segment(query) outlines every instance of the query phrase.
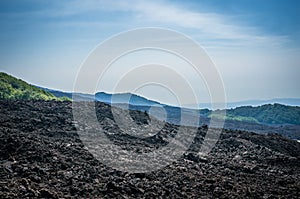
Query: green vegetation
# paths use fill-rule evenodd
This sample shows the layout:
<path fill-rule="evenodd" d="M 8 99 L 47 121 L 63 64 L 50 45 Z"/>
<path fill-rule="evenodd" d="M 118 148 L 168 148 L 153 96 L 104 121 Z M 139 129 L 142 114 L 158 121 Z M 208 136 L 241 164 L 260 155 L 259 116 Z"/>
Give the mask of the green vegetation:
<path fill-rule="evenodd" d="M 258 120 L 252 117 L 238 116 L 226 114 L 225 119 L 227 120 L 231 120 L 245 122 L 259 123 L 259 121 L 256 121 Z M 212 113 L 208 116 L 212 118 L 213 117 L 219 119 L 223 119 L 224 117 L 223 115 L 216 113 L 212 112 L 214 113 Z"/>
<path fill-rule="evenodd" d="M 19 99 L 28 100 L 32 99 L 49 100 L 56 100 L 61 101 L 70 100 L 69 98 L 65 97 L 59 98 L 48 92 L 31 85 L 20 79 L 18 79 L 12 76 L 2 72 L 0 72 L 0 99 Z"/>
<path fill-rule="evenodd" d="M 230 109 L 226 110 L 226 118 L 224 119 L 231 120 L 247 122 L 263 123 L 268 124 L 293 124 L 300 125 L 300 107 L 282 105 L 280 104 L 266 104 L 268 105 L 264 105 L 256 107 L 248 106 L 238 107 L 234 109 Z M 220 111 L 213 111 L 208 114 L 209 117 L 217 117 L 215 118 L 222 117 Z"/>

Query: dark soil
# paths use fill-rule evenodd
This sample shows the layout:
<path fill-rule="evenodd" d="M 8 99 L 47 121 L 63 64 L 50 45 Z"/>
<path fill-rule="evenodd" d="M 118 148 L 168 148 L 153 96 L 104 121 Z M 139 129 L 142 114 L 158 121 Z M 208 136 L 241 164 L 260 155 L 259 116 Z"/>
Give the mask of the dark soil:
<path fill-rule="evenodd" d="M 207 131 L 206 125 L 198 129 L 198 133 L 190 149 L 178 160 L 160 170 L 147 173 L 134 173 L 123 172 L 110 168 L 93 157 L 79 139 L 72 116 L 72 106 L 71 102 L 39 101 L 0 101 L 0 198 L 138 198 L 300 198 L 300 143 L 277 135 L 262 135 L 240 131 L 234 131 L 224 130 L 217 144 L 207 157 L 200 157 L 197 152 Z M 135 140 L 132 136 L 120 133 L 116 127 L 111 126 L 106 129 L 112 133 L 111 138 L 117 143 L 126 147 L 131 147 L 130 143 L 144 144 L 144 148 L 151 150 L 156 147 L 160 147 L 166 144 L 162 136 L 154 136 L 148 139 L 140 140 Z M 98 118 L 101 122 L 107 118 L 113 121 L 109 106 L 102 103 L 97 103 Z M 146 113 L 132 111 L 131 115 L 138 125 L 146 124 L 150 118 Z M 178 126 L 167 124 L 160 134 L 177 131 Z"/>

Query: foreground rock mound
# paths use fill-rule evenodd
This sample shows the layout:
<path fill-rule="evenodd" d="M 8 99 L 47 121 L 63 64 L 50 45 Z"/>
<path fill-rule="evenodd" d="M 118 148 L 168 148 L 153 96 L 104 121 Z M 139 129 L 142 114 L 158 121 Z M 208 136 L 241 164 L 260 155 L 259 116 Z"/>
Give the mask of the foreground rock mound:
<path fill-rule="evenodd" d="M 300 143 L 284 138 L 278 135 L 261 135 L 239 131 L 233 131 L 223 130 L 218 143 L 207 157 L 199 156 L 198 152 L 208 127 L 198 128 L 196 137 L 189 150 L 181 158 L 160 170 L 147 173 L 139 173 L 133 174 L 116 170 L 108 167 L 93 157 L 80 140 L 72 116 L 72 106 L 71 102 L 37 101 L 0 101 L 0 198 L 95 198 L 199 198 L 203 197 L 208 198 L 278 198 L 282 197 L 291 198 L 298 198 L 300 191 Z M 149 139 L 137 140 L 118 129 L 115 124 L 109 106 L 102 103 L 97 103 L 96 107 L 98 119 L 101 123 L 109 119 L 106 130 L 113 141 L 126 149 L 131 150 L 141 147 L 146 151 L 165 146 L 164 134 L 177 131 L 178 126 L 166 124 L 158 136 L 153 136 Z M 147 124 L 150 117 L 146 114 L 139 112 L 132 112 L 131 116 L 141 125 Z"/>

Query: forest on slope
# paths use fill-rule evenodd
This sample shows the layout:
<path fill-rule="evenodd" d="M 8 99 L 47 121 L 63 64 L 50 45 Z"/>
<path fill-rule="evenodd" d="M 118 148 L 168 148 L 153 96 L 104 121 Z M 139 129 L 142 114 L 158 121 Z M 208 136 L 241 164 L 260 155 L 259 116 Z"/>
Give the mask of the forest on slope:
<path fill-rule="evenodd" d="M 234 120 L 241 121 L 258 123 L 267 124 L 289 124 L 300 125 L 300 107 L 296 106 L 290 106 L 274 103 L 276 104 L 268 104 L 260 106 L 255 107 L 249 106 L 244 106 L 226 110 L 226 119 L 229 120 Z M 212 111 L 206 114 L 209 116 L 212 117 L 217 117 L 220 115 L 220 111 L 216 110 L 217 111 Z"/>

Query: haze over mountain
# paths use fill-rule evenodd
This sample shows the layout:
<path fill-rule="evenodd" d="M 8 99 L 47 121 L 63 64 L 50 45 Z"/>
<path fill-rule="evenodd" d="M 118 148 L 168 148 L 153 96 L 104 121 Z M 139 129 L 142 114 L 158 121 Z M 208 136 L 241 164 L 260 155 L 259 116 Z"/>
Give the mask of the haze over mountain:
<path fill-rule="evenodd" d="M 276 98 L 272 99 L 260 100 L 257 99 L 240 101 L 232 102 L 228 102 L 226 103 L 226 107 L 230 109 L 231 108 L 236 108 L 242 106 L 260 106 L 266 104 L 276 104 L 276 103 L 285 105 L 294 106 L 300 106 L 300 98 Z M 205 108 L 210 108 L 212 104 L 208 103 L 201 103 L 197 106 L 200 108 L 202 107 Z M 197 105 L 187 105 L 187 107 L 194 107 Z"/>
<path fill-rule="evenodd" d="M 119 93 L 115 94 L 103 92 L 96 92 L 96 99 L 100 101 L 108 103 L 112 103 L 112 96 L 114 94 L 113 103 L 128 103 L 134 105 L 146 105 L 161 104 L 170 105 L 168 104 L 162 103 L 153 99 L 148 99 L 145 97 L 130 93 Z M 262 100 L 249 100 L 234 102 L 227 102 L 227 107 L 228 109 L 232 108 L 236 108 L 242 106 L 259 106 L 267 104 L 279 104 L 291 106 L 300 106 L 300 98 L 274 98 L 276 99 Z M 67 92 L 46 88 L 38 87 L 45 90 L 49 92 L 58 97 L 64 97 L 72 98 L 72 92 Z M 186 104 L 183 108 L 195 107 L 199 107 L 199 109 L 203 109 L 207 108 L 210 109 L 211 105 L 210 103 L 201 103 L 198 105 L 192 105 Z M 78 98 L 80 95 L 82 100 L 87 99 L 95 99 L 95 96 L 92 94 L 80 93 L 76 93 Z M 133 98 L 129 98 L 130 95 Z M 169 106 L 174 106 L 173 104 Z"/>
<path fill-rule="evenodd" d="M 229 120 L 245 122 L 249 122 L 261 124 L 291 124 L 300 125 L 300 99 L 290 99 L 276 99 L 261 101 L 263 100 L 254 100 L 250 101 L 240 102 L 233 103 L 242 105 L 234 108 L 229 108 L 225 111 L 227 112 L 226 119 Z M 75 93 L 78 100 L 95 100 L 109 104 L 116 105 L 121 105 L 130 104 L 129 108 L 134 110 L 147 111 L 148 113 L 150 106 L 162 106 L 167 112 L 175 117 L 180 117 L 180 110 L 195 110 L 184 107 L 180 107 L 172 106 L 160 103 L 135 94 L 125 93 L 110 94 L 103 92 L 97 92 L 96 95 L 79 93 Z M 220 115 L 218 110 L 213 111 L 206 108 L 200 108 L 198 113 L 202 116 L 207 117 L 217 117 Z M 72 93 L 65 93 L 65 92 L 48 89 L 44 89 L 58 97 L 62 97 L 63 96 L 67 97 L 72 98 Z M 285 104 L 280 104 L 277 102 L 286 102 L 286 104 L 293 104 L 294 106 L 285 105 Z M 255 104 L 255 107 L 249 106 L 251 103 Z"/>

